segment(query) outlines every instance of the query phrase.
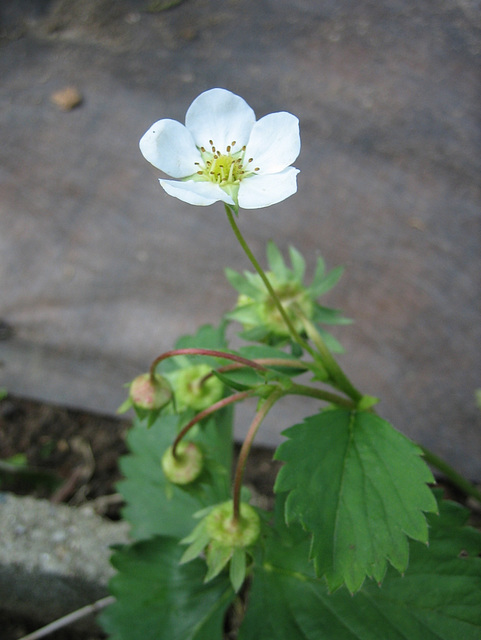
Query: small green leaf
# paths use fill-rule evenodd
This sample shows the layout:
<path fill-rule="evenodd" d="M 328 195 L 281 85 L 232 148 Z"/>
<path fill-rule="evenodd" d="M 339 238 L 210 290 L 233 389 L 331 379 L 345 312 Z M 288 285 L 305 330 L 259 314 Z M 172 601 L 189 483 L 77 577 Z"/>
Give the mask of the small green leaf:
<path fill-rule="evenodd" d="M 241 274 L 229 268 L 225 268 L 225 274 L 227 279 L 233 288 L 240 293 L 256 301 L 261 300 L 264 295 L 262 291 Z"/>
<path fill-rule="evenodd" d="M 100 622 L 104 630 L 118 640 L 222 640 L 225 613 L 234 596 L 228 577 L 222 575 L 204 585 L 205 561 L 195 560 L 187 564 L 179 565 L 182 549 L 175 538 L 158 537 L 118 550 L 112 558 L 112 563 L 119 573 L 110 581 L 110 590 L 117 600 L 100 615 Z"/>
<path fill-rule="evenodd" d="M 240 548 L 234 548 L 234 549 L 230 563 L 229 572 L 229 577 L 233 588 L 236 593 L 240 590 L 245 580 L 246 574 L 246 553 L 244 549 Z"/>
<path fill-rule="evenodd" d="M 290 245 L 289 250 L 290 259 L 294 274 L 297 280 L 302 283 L 305 273 L 306 263 L 304 258 L 298 250 Z"/>
<path fill-rule="evenodd" d="M 266 250 L 268 263 L 271 271 L 274 272 L 279 280 L 283 280 L 288 276 L 288 271 L 286 266 L 282 255 L 279 249 L 271 239 L 267 244 L 267 248 Z"/>
<path fill-rule="evenodd" d="M 227 386 L 237 391 L 245 391 L 256 387 L 264 383 L 265 378 L 260 375 L 258 371 L 248 368 L 236 370 L 221 373 L 215 370 L 213 374 Z"/>
<path fill-rule="evenodd" d="M 310 293 L 315 300 L 334 287 L 342 276 L 344 269 L 341 265 L 333 269 L 325 276 L 321 279 L 315 277 L 313 282 L 309 288 Z"/>
<path fill-rule="evenodd" d="M 279 473 L 275 487 L 276 492 L 290 491 L 286 504 L 286 518 L 288 522 L 298 521 L 313 535 L 311 553 L 317 575 L 325 575 L 330 588 L 334 590 L 344 583 L 352 593 L 360 588 L 366 576 L 382 581 L 389 561 L 400 573 L 405 571 L 409 558 L 407 537 L 424 542 L 428 542 L 428 530 L 424 512 L 436 511 L 436 502 L 426 483 L 433 482 L 433 476 L 420 455 L 420 449 L 386 422 L 374 414 L 336 409 L 316 415 L 284 432 L 289 439 L 278 448 L 274 458 L 287 462 Z"/>

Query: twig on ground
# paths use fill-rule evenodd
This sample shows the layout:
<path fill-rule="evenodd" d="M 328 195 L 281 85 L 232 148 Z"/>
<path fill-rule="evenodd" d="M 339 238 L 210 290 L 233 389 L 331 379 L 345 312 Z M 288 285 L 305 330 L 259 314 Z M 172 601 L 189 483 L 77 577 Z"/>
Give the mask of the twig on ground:
<path fill-rule="evenodd" d="M 59 619 L 19 639 L 20 640 L 39 640 L 60 629 L 74 623 L 83 618 L 96 613 L 100 611 L 115 601 L 114 596 L 107 596 L 91 604 L 85 606 Z"/>

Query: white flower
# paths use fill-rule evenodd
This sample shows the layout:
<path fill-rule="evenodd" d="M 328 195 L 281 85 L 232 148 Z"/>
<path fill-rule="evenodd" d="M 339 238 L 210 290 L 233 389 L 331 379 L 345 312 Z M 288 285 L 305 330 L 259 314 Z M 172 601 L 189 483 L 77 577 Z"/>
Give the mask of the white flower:
<path fill-rule="evenodd" d="M 285 199 L 297 191 L 297 169 L 289 165 L 298 157 L 300 150 L 299 121 L 295 116 L 286 112 L 272 113 L 256 121 L 254 112 L 242 98 L 224 89 L 216 88 L 204 92 L 195 99 L 187 111 L 185 125 L 170 119 L 158 120 L 140 139 L 140 151 L 149 162 L 175 180 L 160 179 L 161 186 L 169 194 L 191 204 L 204 206 L 220 201 L 238 208 L 254 209 L 269 206 Z"/>

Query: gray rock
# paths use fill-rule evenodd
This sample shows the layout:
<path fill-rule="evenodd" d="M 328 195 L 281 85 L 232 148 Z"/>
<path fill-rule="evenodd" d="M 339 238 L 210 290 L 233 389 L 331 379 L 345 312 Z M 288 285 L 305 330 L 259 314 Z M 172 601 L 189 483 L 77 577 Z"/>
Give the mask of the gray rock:
<path fill-rule="evenodd" d="M 95 601 L 107 595 L 107 584 L 114 571 L 109 562 L 111 545 L 128 542 L 128 524 L 109 522 L 96 515 L 90 507 L 74 508 L 63 505 L 54 505 L 46 501 L 0 493 L 0 608 L 14 615 L 25 616 L 42 624 L 50 622 Z M 86 618 L 77 625 L 84 628 L 93 628 L 93 618 Z"/>

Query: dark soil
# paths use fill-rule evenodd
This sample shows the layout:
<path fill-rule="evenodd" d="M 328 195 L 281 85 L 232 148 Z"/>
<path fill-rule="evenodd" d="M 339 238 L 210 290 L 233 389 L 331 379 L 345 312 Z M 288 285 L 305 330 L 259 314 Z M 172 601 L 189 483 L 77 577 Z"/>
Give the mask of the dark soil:
<path fill-rule="evenodd" d="M 101 516 L 119 520 L 122 503 L 121 496 L 116 493 L 115 484 L 121 477 L 118 467 L 118 458 L 128 452 L 124 439 L 130 425 L 129 421 L 64 408 L 9 396 L 0 401 L 0 491 L 7 491 L 77 506 L 88 502 Z M 261 448 L 253 448 L 246 471 L 246 482 L 264 497 L 272 494 L 273 483 L 278 465 L 272 462 L 272 451 Z M 38 628 L 38 623 L 10 617 L 0 611 L 0 640 L 16 640 Z M 47 636 L 53 640 L 101 640 L 105 635 L 82 634 L 69 628 Z"/>

